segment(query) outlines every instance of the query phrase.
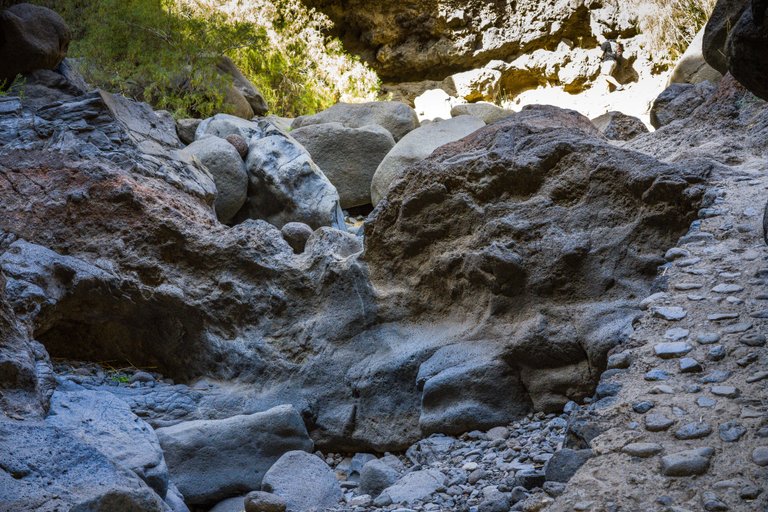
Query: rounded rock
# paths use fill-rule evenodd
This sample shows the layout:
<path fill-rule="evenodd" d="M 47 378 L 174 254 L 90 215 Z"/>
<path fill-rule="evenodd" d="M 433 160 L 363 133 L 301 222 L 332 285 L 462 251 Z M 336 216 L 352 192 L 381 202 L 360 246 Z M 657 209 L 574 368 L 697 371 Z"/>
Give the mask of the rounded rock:
<path fill-rule="evenodd" d="M 241 135 L 237 134 L 231 134 L 226 136 L 225 140 L 231 144 L 238 152 L 242 159 L 245 159 L 248 153 L 248 146 L 247 142 Z"/>
<path fill-rule="evenodd" d="M 285 512 L 287 505 L 285 500 L 279 496 L 274 494 L 260 491 L 253 491 L 246 495 L 244 499 L 244 504 L 245 512 Z"/>
<path fill-rule="evenodd" d="M 281 233 L 286 242 L 290 245 L 296 254 L 300 254 L 304 251 L 307 242 L 314 231 L 306 224 L 298 222 L 290 222 L 281 227 Z"/>

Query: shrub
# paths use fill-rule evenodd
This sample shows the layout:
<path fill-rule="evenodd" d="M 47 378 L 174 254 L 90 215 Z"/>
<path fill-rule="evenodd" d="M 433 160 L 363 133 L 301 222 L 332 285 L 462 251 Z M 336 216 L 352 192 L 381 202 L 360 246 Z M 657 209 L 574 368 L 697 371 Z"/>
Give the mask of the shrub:
<path fill-rule="evenodd" d="M 685 51 L 698 32 L 706 23 L 714 7 L 716 0 L 631 0 L 637 10 L 640 29 L 648 38 L 649 46 L 651 50 L 664 53 L 673 61 L 678 59 Z"/>

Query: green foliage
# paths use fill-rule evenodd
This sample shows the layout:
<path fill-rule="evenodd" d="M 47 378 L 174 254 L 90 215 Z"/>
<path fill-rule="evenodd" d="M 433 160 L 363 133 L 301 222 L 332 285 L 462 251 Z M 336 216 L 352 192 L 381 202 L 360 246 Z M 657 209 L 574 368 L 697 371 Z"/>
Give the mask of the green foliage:
<path fill-rule="evenodd" d="M 26 78 L 19 74 L 10 83 L 4 80 L 0 81 L 0 97 L 11 95 L 16 96 L 23 98 L 24 96 L 24 90 L 26 83 Z"/>
<path fill-rule="evenodd" d="M 222 55 L 230 56 L 267 99 L 273 113 L 289 116 L 311 113 L 326 108 L 340 99 L 373 98 L 378 88 L 378 80 L 373 72 L 344 53 L 341 44 L 323 35 L 330 23 L 325 17 L 305 7 L 297 0 L 94 0 L 36 0 L 57 10 L 69 23 L 75 37 L 69 55 L 80 59 L 80 70 L 92 84 L 153 104 L 157 108 L 169 110 L 177 117 L 206 117 L 226 110 L 225 96 L 232 79 L 217 72 L 216 63 Z"/>

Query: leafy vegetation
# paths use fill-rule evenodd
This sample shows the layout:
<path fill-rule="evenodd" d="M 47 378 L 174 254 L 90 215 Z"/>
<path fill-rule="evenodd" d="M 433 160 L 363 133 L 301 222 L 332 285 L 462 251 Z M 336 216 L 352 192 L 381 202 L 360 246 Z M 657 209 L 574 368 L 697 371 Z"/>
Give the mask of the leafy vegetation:
<path fill-rule="evenodd" d="M 71 26 L 75 35 L 69 56 L 80 59 L 80 68 L 88 80 L 96 85 L 152 104 L 157 108 L 170 110 L 177 117 L 193 116 L 204 117 L 227 110 L 224 98 L 232 79 L 217 72 L 216 63 L 223 54 L 231 57 L 246 75 L 260 90 L 276 115 L 293 116 L 316 112 L 340 100 L 373 99 L 378 88 L 378 80 L 373 72 L 358 61 L 345 54 L 339 43 L 323 34 L 331 21 L 318 13 L 305 7 L 297 0 L 137 0 L 37 0 L 59 12 Z"/>
<path fill-rule="evenodd" d="M 681 56 L 699 31 L 706 23 L 714 7 L 716 0 L 631 0 L 637 10 L 640 29 L 648 38 L 651 50 L 664 53 L 673 61 Z"/>

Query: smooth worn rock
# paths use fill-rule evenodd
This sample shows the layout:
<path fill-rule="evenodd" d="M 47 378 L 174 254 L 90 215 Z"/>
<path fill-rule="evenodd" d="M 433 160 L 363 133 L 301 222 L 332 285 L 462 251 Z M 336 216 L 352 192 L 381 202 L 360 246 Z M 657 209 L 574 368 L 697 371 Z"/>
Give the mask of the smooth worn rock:
<path fill-rule="evenodd" d="M 712 432 L 712 427 L 708 424 L 704 422 L 695 422 L 686 424 L 681 427 L 674 432 L 675 438 L 683 440 L 698 439 L 709 436 Z"/>
<path fill-rule="evenodd" d="M 20 2 L 0 12 L 0 71 L 0 83 L 10 84 L 20 74 L 24 74 L 41 69 L 54 70 L 66 56 L 71 38 L 71 33 L 64 20 L 59 14 L 45 7 Z"/>
<path fill-rule="evenodd" d="M 656 413 L 651 413 L 653 414 L 648 414 L 644 417 L 645 427 L 647 431 L 654 432 L 658 432 L 666 430 L 676 422 L 674 420 L 667 417 L 662 414 Z"/>
<path fill-rule="evenodd" d="M 185 148 L 183 152 L 198 161 L 210 172 L 216 185 L 217 191 L 215 205 L 216 215 L 222 223 L 229 223 L 245 202 L 248 186 L 248 177 L 244 163 L 236 148 L 226 140 L 215 136 L 209 136 L 193 142 Z"/>
<path fill-rule="evenodd" d="M 768 74 L 768 60 L 762 50 L 768 43 L 768 26 L 765 22 L 765 6 L 762 1 L 754 0 L 751 4 L 751 8 L 746 8 L 728 35 L 725 47 L 726 58 L 728 70 L 733 76 L 737 80 L 756 96 L 764 100 L 768 99 L 768 87 L 765 83 L 765 79 Z"/>
<path fill-rule="evenodd" d="M 300 416 L 292 406 L 279 406 L 264 412 L 237 416 L 221 420 L 196 420 L 156 430 L 165 455 L 171 477 L 189 504 L 209 503 L 236 493 L 243 493 L 260 487 L 265 473 L 282 454 L 296 449 L 310 450 L 312 445 Z"/>
<path fill-rule="evenodd" d="M 712 448 L 698 448 L 675 453 L 662 457 L 661 462 L 661 471 L 664 476 L 681 477 L 705 474 L 708 471 L 714 451 Z"/>
<path fill-rule="evenodd" d="M 575 450 L 565 448 L 556 452 L 545 465 L 544 469 L 546 480 L 556 482 L 567 483 L 580 467 L 586 463 L 592 456 L 592 449 Z"/>
<path fill-rule="evenodd" d="M 229 498 L 218 503 L 214 507 L 209 510 L 209 512 L 244 512 L 244 496 L 236 496 L 238 497 Z"/>
<path fill-rule="evenodd" d="M 364 465 L 360 473 L 359 491 L 364 494 L 368 494 L 375 498 L 386 488 L 392 485 L 396 482 L 399 475 L 397 470 L 380 459 L 376 459 L 368 462 Z"/>
<path fill-rule="evenodd" d="M 725 442 L 736 442 L 740 440 L 743 435 L 747 432 L 746 428 L 742 425 L 734 421 L 730 421 L 719 425 L 718 430 L 721 440 Z"/>
<path fill-rule="evenodd" d="M 425 159 L 436 149 L 446 144 L 460 139 L 481 128 L 486 125 L 480 119 L 470 116 L 460 116 L 444 121 L 431 123 L 414 130 L 401 139 L 378 166 L 373 177 L 371 185 L 371 202 L 375 206 L 385 197 L 391 184 L 403 176 L 409 167 Z"/>
<path fill-rule="evenodd" d="M 380 163 L 395 145 L 395 140 L 385 128 L 377 125 L 369 125 L 358 128 L 350 128 L 336 122 L 310 125 L 295 129 L 290 134 L 306 148 L 314 161 L 338 191 L 342 209 L 369 204 L 371 200 L 370 190 L 374 174 Z"/>
<path fill-rule="evenodd" d="M 679 359 L 679 367 L 681 373 L 700 373 L 703 369 L 700 363 L 695 359 L 687 357 Z"/>
<path fill-rule="evenodd" d="M 654 346 L 654 351 L 657 356 L 663 359 L 677 358 L 683 356 L 694 349 L 692 346 L 685 342 L 669 342 L 667 343 L 659 343 Z"/>
<path fill-rule="evenodd" d="M 275 494 L 259 491 L 252 491 L 245 496 L 244 501 L 244 508 L 245 512 L 285 512 L 287 508 L 287 503 L 283 498 Z"/>
<path fill-rule="evenodd" d="M 290 245 L 294 252 L 298 254 L 303 253 L 307 242 L 314 232 L 308 225 L 298 222 L 290 222 L 281 227 L 281 233 L 286 242 Z"/>
<path fill-rule="evenodd" d="M 768 446 L 759 446 L 752 451 L 751 456 L 752 461 L 757 465 L 763 467 L 768 466 Z"/>
<path fill-rule="evenodd" d="M 281 456 L 267 472 L 264 476 L 261 486 L 262 490 L 278 495 L 285 500 L 287 512 L 301 512 L 312 509 L 322 510 L 336 506 L 342 497 L 342 492 L 339 484 L 333 472 L 324 461 L 315 455 L 301 451 L 290 451 Z"/>
<path fill-rule="evenodd" d="M 656 443 L 630 443 L 622 448 L 622 452 L 634 457 L 649 458 L 662 452 L 662 446 Z"/>
<path fill-rule="evenodd" d="M 684 308 L 676 306 L 670 307 L 654 307 L 653 310 L 654 316 L 670 321 L 678 321 L 683 319 L 687 316 L 687 312 Z"/>
<path fill-rule="evenodd" d="M 315 229 L 325 225 L 345 231 L 338 193 L 335 188 L 312 160 L 308 152 L 290 136 L 283 133 L 267 121 L 262 120 L 257 123 L 263 135 L 251 137 L 246 166 L 249 180 L 247 201 L 235 220 L 243 220 L 248 218 L 265 220 L 279 228 L 290 222 L 302 222 Z"/>
<path fill-rule="evenodd" d="M 629 140 L 643 133 L 648 133 L 648 129 L 640 119 L 627 115 L 617 111 L 612 111 L 595 118 L 591 121 L 605 137 L 611 140 Z"/>
<path fill-rule="evenodd" d="M 464 115 L 469 115 L 481 119 L 487 124 L 491 124 L 502 119 L 509 117 L 514 114 L 514 111 L 504 109 L 492 103 L 479 102 L 477 103 L 472 103 L 460 104 L 452 106 L 450 113 L 451 117 L 458 117 Z"/>
<path fill-rule="evenodd" d="M 439 471 L 434 469 L 428 469 L 408 473 L 397 481 L 395 484 L 383 490 L 381 494 L 386 495 L 391 499 L 392 503 L 410 505 L 417 501 L 423 501 L 427 499 L 440 489 L 444 487 L 445 481 L 445 475 Z"/>
<path fill-rule="evenodd" d="M 291 127 L 295 129 L 317 124 L 334 123 L 339 123 L 348 128 L 361 128 L 372 125 L 378 125 L 388 130 L 396 141 L 402 139 L 405 135 L 419 126 L 418 119 L 414 110 L 404 103 L 398 102 L 370 102 L 366 103 L 338 103 L 328 109 L 311 116 L 300 116 L 293 121 Z"/>

